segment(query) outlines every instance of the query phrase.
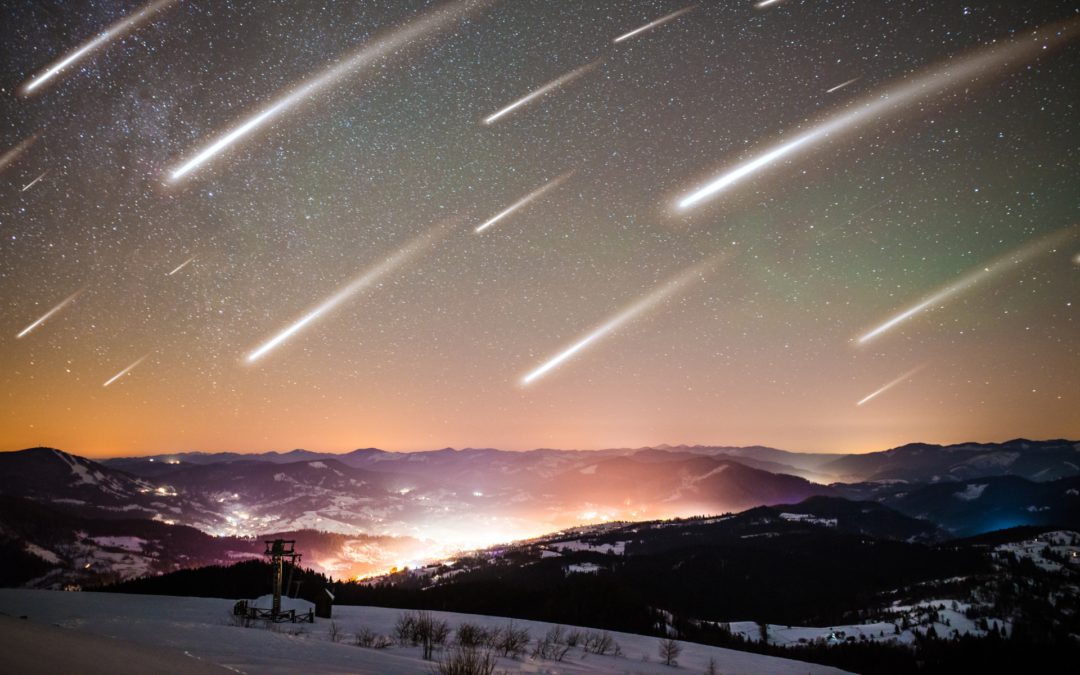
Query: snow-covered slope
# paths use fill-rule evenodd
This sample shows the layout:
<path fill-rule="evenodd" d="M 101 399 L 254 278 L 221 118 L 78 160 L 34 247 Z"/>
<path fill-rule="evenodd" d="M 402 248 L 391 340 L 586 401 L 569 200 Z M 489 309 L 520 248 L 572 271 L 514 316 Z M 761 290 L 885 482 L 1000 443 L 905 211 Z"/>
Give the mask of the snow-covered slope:
<path fill-rule="evenodd" d="M 229 626 L 233 600 L 57 592 L 4 589 L 0 591 L 0 612 L 12 617 L 27 616 L 27 621 L 57 625 L 93 635 L 121 639 L 142 647 L 165 648 L 241 672 L 277 675 L 313 673 L 344 674 L 414 675 L 431 671 L 433 664 L 422 659 L 419 647 L 393 647 L 377 650 L 354 646 L 353 634 L 363 627 L 384 635 L 389 634 L 400 610 L 366 607 L 334 607 L 334 621 L 317 619 L 315 624 L 284 625 L 284 632 Z M 659 662 L 656 638 L 618 633 L 612 634 L 626 656 L 575 655 L 562 661 L 499 658 L 497 670 L 510 673 L 539 672 L 573 675 L 619 675 L 626 672 L 660 675 L 675 672 L 702 672 L 713 657 L 719 672 L 754 674 L 830 674 L 844 671 L 813 664 L 686 643 L 675 670 Z M 465 621 L 487 627 L 504 627 L 507 619 L 436 612 L 434 617 L 448 622 L 452 630 Z M 552 625 L 538 622 L 515 621 L 515 625 L 527 629 L 534 640 L 544 634 Z M 345 630 L 345 639 L 335 644 L 330 638 L 331 624 Z M 306 633 L 296 636 L 285 632 L 301 626 L 307 627 Z M 70 662 L 70 672 L 78 672 L 79 660 Z M 70 653 L 58 647 L 56 654 Z"/>

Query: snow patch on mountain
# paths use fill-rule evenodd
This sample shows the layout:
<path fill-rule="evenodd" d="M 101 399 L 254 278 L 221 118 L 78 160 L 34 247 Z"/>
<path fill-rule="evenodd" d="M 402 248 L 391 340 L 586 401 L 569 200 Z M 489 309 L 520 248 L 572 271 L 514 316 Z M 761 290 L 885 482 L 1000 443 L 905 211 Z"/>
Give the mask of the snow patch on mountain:
<path fill-rule="evenodd" d="M 965 501 L 971 501 L 979 498 L 988 486 L 987 484 L 970 484 L 964 491 L 955 493 L 954 496 Z"/>

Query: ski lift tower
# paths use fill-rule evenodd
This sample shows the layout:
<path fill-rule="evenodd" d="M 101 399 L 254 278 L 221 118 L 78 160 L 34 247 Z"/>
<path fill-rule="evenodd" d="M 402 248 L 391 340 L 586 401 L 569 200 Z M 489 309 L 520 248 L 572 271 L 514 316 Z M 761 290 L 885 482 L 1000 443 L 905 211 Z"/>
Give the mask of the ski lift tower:
<path fill-rule="evenodd" d="M 292 565 L 290 572 L 290 584 L 293 570 L 299 562 L 301 554 L 294 551 L 295 540 L 287 540 L 278 539 L 271 541 L 264 541 L 267 547 L 264 554 L 269 558 L 272 565 L 273 577 L 273 596 L 272 617 L 275 622 L 281 613 L 281 600 L 283 569 L 283 560 L 288 557 Z"/>

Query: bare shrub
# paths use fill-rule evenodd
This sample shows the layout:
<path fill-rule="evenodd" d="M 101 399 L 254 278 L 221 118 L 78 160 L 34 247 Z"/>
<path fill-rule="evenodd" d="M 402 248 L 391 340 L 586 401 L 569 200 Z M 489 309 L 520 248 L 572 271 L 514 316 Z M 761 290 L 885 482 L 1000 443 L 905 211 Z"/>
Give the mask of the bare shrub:
<path fill-rule="evenodd" d="M 355 644 L 361 647 L 375 649 L 383 649 L 391 646 L 395 643 L 389 637 L 377 633 L 366 627 L 361 627 L 355 634 Z"/>
<path fill-rule="evenodd" d="M 258 620 L 252 618 L 245 613 L 236 613 L 231 609 L 221 620 L 221 625 L 226 626 L 246 628 L 255 627 Z"/>
<path fill-rule="evenodd" d="M 583 640 L 585 636 L 584 632 L 578 629 L 573 629 L 566 635 L 566 644 L 572 648 L 578 646 Z"/>
<path fill-rule="evenodd" d="M 501 656 L 506 657 L 515 658 L 523 654 L 530 640 L 528 628 L 516 628 L 511 620 L 508 625 L 499 632 L 499 637 L 498 642 L 495 648 Z"/>
<path fill-rule="evenodd" d="M 677 657 L 681 654 L 683 647 L 673 638 L 660 639 L 658 647 L 659 656 L 667 666 L 673 666 L 677 665 Z"/>
<path fill-rule="evenodd" d="M 392 633 L 392 637 L 401 647 L 414 646 L 413 638 L 414 634 L 415 617 L 413 613 L 400 613 L 397 618 Z"/>
<path fill-rule="evenodd" d="M 455 638 L 455 643 L 460 646 L 465 647 L 479 647 L 487 645 L 490 639 L 490 631 L 483 627 L 473 623 L 464 622 L 457 627 Z"/>
<path fill-rule="evenodd" d="M 717 668 L 717 662 L 714 656 L 710 656 L 709 660 L 706 667 L 705 671 L 703 671 L 703 675 L 719 675 L 719 672 Z"/>
<path fill-rule="evenodd" d="M 431 671 L 433 675 L 493 675 L 498 658 L 488 650 L 473 647 L 455 646 L 448 650 L 444 657 L 437 662 L 437 668 Z"/>
<path fill-rule="evenodd" d="M 607 632 L 590 631 L 585 634 L 582 645 L 584 650 L 588 653 L 593 653 L 599 655 L 604 655 L 609 651 L 613 650 L 615 646 L 615 642 L 611 635 Z"/>
<path fill-rule="evenodd" d="M 328 638 L 333 643 L 340 643 L 345 635 L 344 630 L 337 626 L 335 622 L 332 621 L 328 630 Z"/>

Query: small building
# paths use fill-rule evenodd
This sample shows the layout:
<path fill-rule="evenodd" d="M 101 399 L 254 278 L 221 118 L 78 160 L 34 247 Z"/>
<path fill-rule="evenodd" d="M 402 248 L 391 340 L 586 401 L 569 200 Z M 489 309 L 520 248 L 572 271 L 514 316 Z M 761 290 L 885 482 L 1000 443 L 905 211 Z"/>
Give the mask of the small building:
<path fill-rule="evenodd" d="M 318 593 L 315 599 L 315 617 L 328 619 L 332 618 L 332 609 L 334 600 L 334 596 L 326 587 Z"/>

